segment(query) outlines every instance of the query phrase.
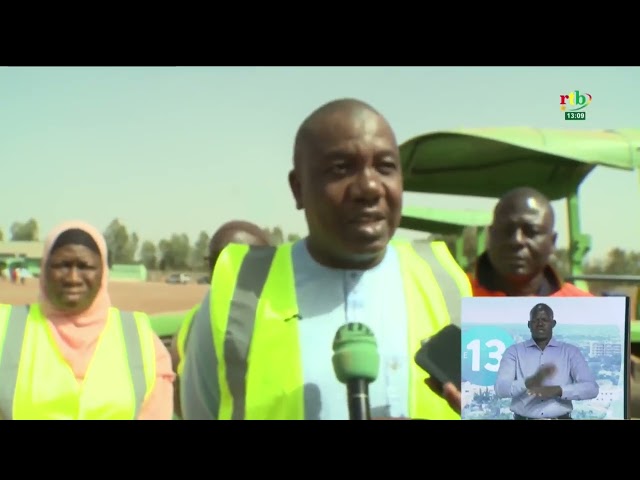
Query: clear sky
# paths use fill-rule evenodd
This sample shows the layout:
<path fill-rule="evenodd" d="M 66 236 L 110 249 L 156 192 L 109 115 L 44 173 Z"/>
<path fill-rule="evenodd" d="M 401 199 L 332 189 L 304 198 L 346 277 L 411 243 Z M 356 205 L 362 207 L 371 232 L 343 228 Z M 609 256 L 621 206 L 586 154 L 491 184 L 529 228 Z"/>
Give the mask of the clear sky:
<path fill-rule="evenodd" d="M 554 317 L 560 325 L 616 325 L 622 329 L 626 321 L 625 297 L 547 297 L 543 299 L 532 297 L 476 297 L 474 298 L 464 298 L 462 305 L 462 325 L 481 324 L 497 325 L 518 323 L 520 320 L 524 326 L 527 323 L 530 311 L 533 306 L 542 301 L 551 307 L 554 312 Z"/>
<path fill-rule="evenodd" d="M 7 234 L 11 222 L 35 217 L 40 223 L 42 236 L 60 221 L 78 217 L 103 229 L 116 216 L 143 238 L 155 241 L 174 232 L 187 232 L 193 240 L 202 228 L 212 233 L 221 223 L 238 217 L 267 226 L 281 225 L 287 233 L 305 234 L 304 215 L 296 210 L 285 178 L 291 165 L 293 139 L 298 125 L 311 111 L 326 102 L 339 97 L 356 97 L 368 102 L 385 114 L 394 128 L 399 142 L 426 132 L 459 127 L 524 126 L 543 128 L 568 128 L 558 107 L 559 95 L 579 88 L 594 95 L 587 120 L 571 127 L 590 129 L 638 127 L 640 68 L 343 68 L 181 67 L 175 68 L 0 68 L 0 161 L 3 183 L 0 193 L 0 226 Z M 601 257 L 613 246 L 640 250 L 635 240 L 640 237 L 640 221 L 623 213 L 636 211 L 640 203 L 640 188 L 637 174 L 600 168 L 591 174 L 582 187 L 583 229 L 594 237 L 592 256 Z M 443 208 L 491 209 L 495 201 L 484 199 L 406 194 L 405 204 Z M 567 245 L 565 203 L 556 205 L 560 246 Z"/>

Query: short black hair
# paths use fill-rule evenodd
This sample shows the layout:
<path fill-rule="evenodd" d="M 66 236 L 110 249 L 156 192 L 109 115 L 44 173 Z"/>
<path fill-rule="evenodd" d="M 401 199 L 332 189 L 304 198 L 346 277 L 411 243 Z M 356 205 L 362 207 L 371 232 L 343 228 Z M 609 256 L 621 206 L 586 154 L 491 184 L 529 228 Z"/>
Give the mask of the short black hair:
<path fill-rule="evenodd" d="M 535 314 L 541 311 L 545 312 L 549 315 L 550 319 L 554 319 L 554 313 L 550 306 L 544 303 L 538 303 L 531 309 L 530 314 L 530 320 L 532 319 Z"/>
<path fill-rule="evenodd" d="M 555 224 L 555 213 L 550 201 L 546 195 L 535 189 L 530 187 L 517 187 L 503 194 L 494 207 L 493 218 L 495 224 L 495 221 L 497 212 L 507 204 L 520 203 L 523 199 L 530 198 L 535 199 L 540 203 L 543 210 L 545 210 L 551 219 L 550 225 L 553 227 Z"/>
<path fill-rule="evenodd" d="M 361 100 L 353 98 L 342 98 L 325 103 L 309 114 L 300 126 L 295 137 L 293 162 L 295 170 L 299 167 L 301 162 L 301 157 L 306 149 L 310 140 L 315 134 L 314 132 L 315 124 L 318 120 L 337 111 L 362 110 L 366 110 L 382 117 L 379 111 L 378 111 L 369 104 Z"/>

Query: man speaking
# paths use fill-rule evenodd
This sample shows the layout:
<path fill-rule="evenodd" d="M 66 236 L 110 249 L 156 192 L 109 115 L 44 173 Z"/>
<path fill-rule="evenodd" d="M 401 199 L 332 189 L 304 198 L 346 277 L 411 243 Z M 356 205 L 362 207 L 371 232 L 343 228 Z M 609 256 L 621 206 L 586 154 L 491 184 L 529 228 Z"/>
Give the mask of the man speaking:
<path fill-rule="evenodd" d="M 580 351 L 577 347 L 554 339 L 552 335 L 556 323 L 553 310 L 546 304 L 540 303 L 531 308 L 528 326 L 532 339 L 510 346 L 505 352 L 500 363 L 495 388 L 496 395 L 500 398 L 512 398 L 511 407 L 515 420 L 546 419 L 570 419 L 574 400 L 588 400 L 597 397 L 599 388 L 594 375 Z"/>
<path fill-rule="evenodd" d="M 184 419 L 338 420 L 351 418 L 343 384 L 332 366 L 332 347 L 337 331 L 347 324 L 365 324 L 375 333 L 380 359 L 380 376 L 369 386 L 372 418 L 459 419 L 459 403 L 448 387 L 439 385 L 434 393 L 423 382 L 427 375 L 412 360 L 422 341 L 451 323 L 459 323 L 461 298 L 471 296 L 470 282 L 442 242 L 434 242 L 422 248 L 393 238 L 401 217 L 403 188 L 402 166 L 395 136 L 387 120 L 370 105 L 355 99 L 340 99 L 319 107 L 304 120 L 296 135 L 289 184 L 297 209 L 304 211 L 309 233 L 305 239 L 272 247 L 252 247 L 230 244 L 221 254 L 212 274 L 210 297 L 195 314 L 180 383 Z"/>

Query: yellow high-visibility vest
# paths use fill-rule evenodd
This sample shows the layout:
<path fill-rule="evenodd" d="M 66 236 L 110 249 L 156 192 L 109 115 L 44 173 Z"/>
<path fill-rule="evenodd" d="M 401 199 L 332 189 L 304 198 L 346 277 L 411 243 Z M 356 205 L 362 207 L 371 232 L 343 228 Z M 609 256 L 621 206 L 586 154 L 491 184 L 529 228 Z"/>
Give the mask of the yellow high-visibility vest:
<path fill-rule="evenodd" d="M 185 316 L 178 332 L 176 343 L 179 356 L 179 360 L 176 371 L 179 376 L 183 373 L 184 367 L 185 349 L 189 334 L 192 321 L 196 313 L 201 305 L 197 305 L 191 309 Z"/>
<path fill-rule="evenodd" d="M 1 304 L 0 309 L 0 418 L 7 420 L 136 420 L 142 406 L 155 386 L 156 370 L 154 334 L 147 315 L 139 312 L 121 312 L 115 308 L 110 309 L 107 323 L 100 337 L 94 354 L 82 383 L 78 382 L 71 368 L 63 357 L 38 304 L 13 306 Z"/>
<path fill-rule="evenodd" d="M 275 247 L 253 247 L 231 244 L 220 255 L 213 273 L 210 304 L 212 334 L 217 357 L 220 401 L 218 419 L 238 419 L 291 420 L 304 419 L 304 383 L 297 321 L 282 321 L 298 317 L 298 309 L 291 252 L 292 244 L 288 243 Z M 390 246 L 396 249 L 401 266 L 408 317 L 409 352 L 418 352 L 422 340 L 433 335 L 450 323 L 460 324 L 462 297 L 472 296 L 469 279 L 455 261 L 444 242 L 412 246 L 408 241 L 393 241 Z M 431 391 L 424 383 L 427 374 L 411 360 L 409 415 L 416 419 L 460 419 L 459 415 L 439 396 Z"/>

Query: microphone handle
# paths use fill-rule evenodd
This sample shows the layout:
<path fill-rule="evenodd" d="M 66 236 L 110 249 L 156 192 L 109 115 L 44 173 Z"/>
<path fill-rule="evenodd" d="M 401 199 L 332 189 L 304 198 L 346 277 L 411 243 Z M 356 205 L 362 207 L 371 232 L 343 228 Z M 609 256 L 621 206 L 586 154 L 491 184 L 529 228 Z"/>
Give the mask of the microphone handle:
<path fill-rule="evenodd" d="M 363 379 L 358 379 L 347 382 L 347 394 L 349 414 L 349 420 L 371 420 L 371 416 L 368 389 L 368 382 Z"/>

